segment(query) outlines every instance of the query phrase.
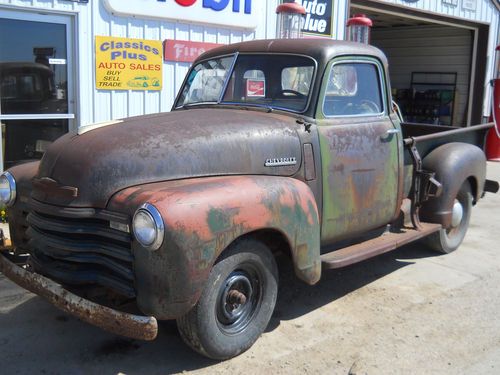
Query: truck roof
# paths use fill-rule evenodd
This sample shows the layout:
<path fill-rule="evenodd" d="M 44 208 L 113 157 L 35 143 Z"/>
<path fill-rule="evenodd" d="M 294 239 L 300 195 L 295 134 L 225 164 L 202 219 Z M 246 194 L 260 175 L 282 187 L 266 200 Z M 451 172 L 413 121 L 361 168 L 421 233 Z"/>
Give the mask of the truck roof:
<path fill-rule="evenodd" d="M 386 66 L 387 60 L 384 54 L 376 47 L 360 43 L 334 40 L 332 39 L 304 38 L 306 39 L 276 39 L 256 40 L 232 44 L 219 47 L 210 50 L 201 55 L 197 60 L 202 60 L 207 58 L 239 52 L 242 53 L 289 53 L 310 56 L 320 63 L 326 63 L 334 57 L 345 55 L 364 55 L 376 57 Z"/>

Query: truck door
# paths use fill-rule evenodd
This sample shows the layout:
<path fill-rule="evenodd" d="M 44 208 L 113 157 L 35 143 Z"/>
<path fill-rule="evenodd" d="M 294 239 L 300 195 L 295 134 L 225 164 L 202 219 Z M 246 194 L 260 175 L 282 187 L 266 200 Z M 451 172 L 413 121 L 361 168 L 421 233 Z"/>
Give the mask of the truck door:
<path fill-rule="evenodd" d="M 401 134 L 399 123 L 394 124 L 389 117 L 389 97 L 382 64 L 378 60 L 364 57 L 336 59 L 329 64 L 323 85 L 317 113 L 321 152 L 323 181 L 322 244 L 326 245 L 385 225 L 393 220 L 401 205 L 399 174 L 399 165 L 402 159 Z"/>

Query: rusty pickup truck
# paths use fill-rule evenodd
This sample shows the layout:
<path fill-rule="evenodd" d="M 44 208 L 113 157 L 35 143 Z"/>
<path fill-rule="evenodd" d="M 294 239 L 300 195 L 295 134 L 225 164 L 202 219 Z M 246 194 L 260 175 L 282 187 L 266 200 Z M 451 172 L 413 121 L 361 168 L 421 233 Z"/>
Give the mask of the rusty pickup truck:
<path fill-rule="evenodd" d="M 325 270 L 347 266 L 422 238 L 434 250 L 448 254 L 458 248 L 466 233 L 473 205 L 488 191 L 497 192 L 499 183 L 485 179 L 486 162 L 482 147 L 490 123 L 466 128 L 404 123 L 393 106 L 386 57 L 373 46 L 330 40 L 259 40 L 219 47 L 203 54 L 191 67 L 170 113 L 153 114 L 82 127 L 54 141 L 41 160 L 22 164 L 5 171 L 0 179 L 0 199 L 8 208 L 12 247 L 1 250 L 0 267 L 6 277 L 80 319 L 117 334 L 148 341 L 157 337 L 157 320 L 176 320 L 181 336 L 191 348 L 213 359 L 228 359 L 248 349 L 264 331 L 272 315 L 278 293 L 277 253 L 290 257 L 296 276 L 308 284 L 316 284 Z"/>

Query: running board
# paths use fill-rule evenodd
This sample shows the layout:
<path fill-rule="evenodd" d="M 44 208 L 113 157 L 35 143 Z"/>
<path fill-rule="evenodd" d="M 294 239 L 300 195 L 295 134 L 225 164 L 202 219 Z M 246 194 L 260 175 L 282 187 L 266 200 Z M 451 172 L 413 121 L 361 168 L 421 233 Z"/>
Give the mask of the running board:
<path fill-rule="evenodd" d="M 439 224 L 425 223 L 421 223 L 422 229 L 418 230 L 411 228 L 404 228 L 398 233 L 392 232 L 388 232 L 380 236 L 370 240 L 327 253 L 321 255 L 322 269 L 334 269 L 344 267 L 370 258 L 393 250 L 435 232 L 439 231 L 443 227 Z"/>

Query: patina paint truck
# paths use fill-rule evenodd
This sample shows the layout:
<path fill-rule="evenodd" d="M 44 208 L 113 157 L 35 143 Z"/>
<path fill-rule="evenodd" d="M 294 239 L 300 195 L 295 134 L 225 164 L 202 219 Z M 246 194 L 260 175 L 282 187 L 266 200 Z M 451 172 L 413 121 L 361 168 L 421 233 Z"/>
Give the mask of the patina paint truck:
<path fill-rule="evenodd" d="M 211 358 L 227 359 L 249 348 L 265 329 L 274 310 L 278 288 L 277 254 L 286 254 L 293 263 L 296 276 L 308 284 L 318 283 L 324 270 L 346 266 L 422 238 L 435 250 L 446 253 L 456 250 L 466 234 L 472 206 L 488 191 L 496 192 L 498 183 L 485 180 L 486 163 L 482 148 L 485 133 L 492 124 L 460 128 L 402 123 L 391 100 L 386 58 L 381 51 L 368 45 L 328 40 L 259 40 L 216 48 L 202 55 L 189 71 L 171 112 L 131 118 L 83 127 L 55 141 L 40 160 L 9 168 L 0 179 L 0 200 L 8 206 L 13 247 L 1 251 L 0 266 L 5 276 L 85 321 L 120 335 L 152 341 L 157 335 L 157 320 L 176 319 L 182 339 L 195 350 Z M 127 310 L 131 303 L 140 313 Z"/>

